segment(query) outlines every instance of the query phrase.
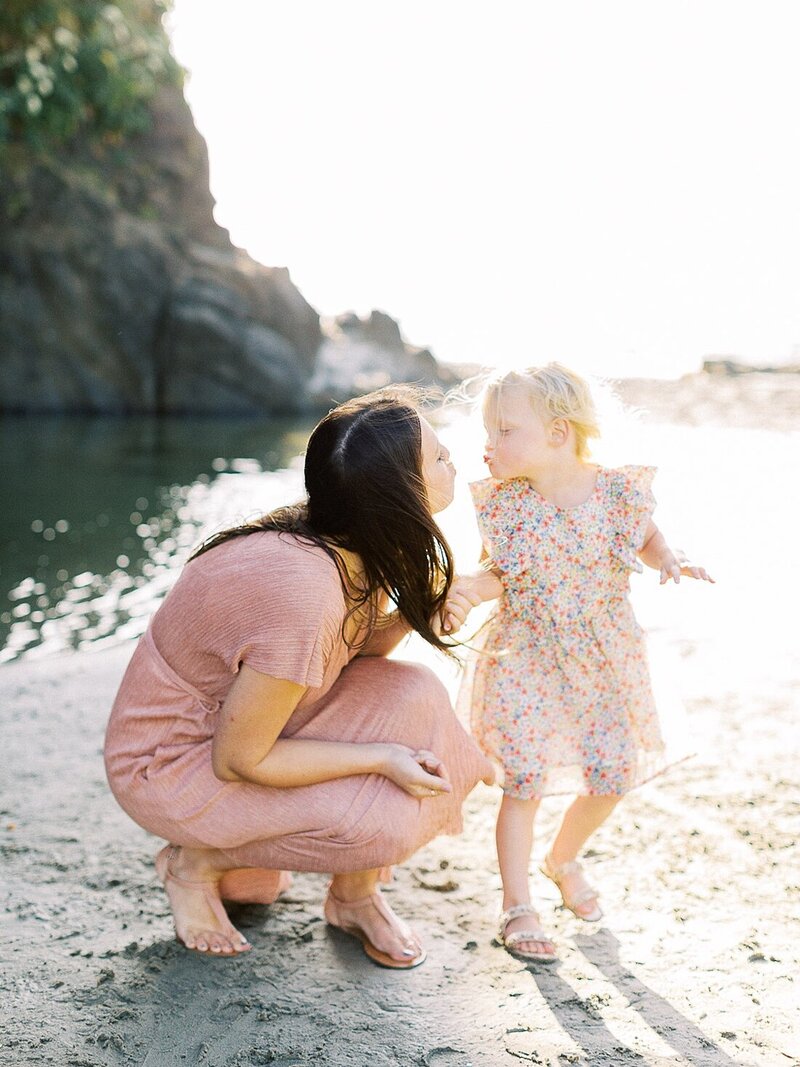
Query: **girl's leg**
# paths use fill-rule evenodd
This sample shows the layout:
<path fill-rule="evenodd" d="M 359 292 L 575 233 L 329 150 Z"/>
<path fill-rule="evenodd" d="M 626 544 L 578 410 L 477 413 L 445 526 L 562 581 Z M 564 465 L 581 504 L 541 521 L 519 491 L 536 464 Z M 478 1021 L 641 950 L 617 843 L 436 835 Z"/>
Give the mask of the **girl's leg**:
<path fill-rule="evenodd" d="M 621 799 L 620 795 L 605 796 L 578 796 L 565 813 L 558 831 L 545 862 L 552 870 L 576 859 L 584 844 L 609 816 Z M 580 869 L 560 876 L 559 884 L 565 898 L 573 898 L 586 889 L 588 885 Z M 592 914 L 597 907 L 595 898 L 578 905 L 573 909 L 579 917 Z"/>
<path fill-rule="evenodd" d="M 517 904 L 530 904 L 529 867 L 533 841 L 533 823 L 539 804 L 539 798 L 523 800 L 503 795 L 496 830 L 497 851 L 503 888 L 503 911 Z M 515 948 L 524 953 L 556 953 L 551 940 L 520 942 Z M 506 931 L 509 934 L 531 927 L 531 917 L 523 915 L 509 922 Z"/>

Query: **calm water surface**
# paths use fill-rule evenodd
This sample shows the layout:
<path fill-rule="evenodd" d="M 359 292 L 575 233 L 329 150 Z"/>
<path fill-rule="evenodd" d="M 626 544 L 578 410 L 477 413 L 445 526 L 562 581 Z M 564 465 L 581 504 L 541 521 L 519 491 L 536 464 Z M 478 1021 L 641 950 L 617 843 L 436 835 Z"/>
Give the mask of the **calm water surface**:
<path fill-rule="evenodd" d="M 117 641 L 139 634 L 194 544 L 210 530 L 301 496 L 300 457 L 314 420 L 39 418 L 4 419 L 0 424 L 5 505 L 0 512 L 0 661 Z"/>
<path fill-rule="evenodd" d="M 68 649 L 98 648 L 140 635 L 191 550 L 206 534 L 302 496 L 301 455 L 314 420 L 126 419 L 34 419 L 0 421 L 5 506 L 0 513 L 0 660 L 37 657 Z M 774 678 L 797 656 L 795 615 L 800 596 L 800 570 L 792 564 L 796 556 L 793 488 L 800 476 L 800 434 L 730 428 L 632 424 L 626 437 L 620 430 L 600 462 L 656 463 L 657 520 L 671 541 L 684 547 L 718 577 L 717 586 L 689 582 L 661 587 L 653 571 L 632 577 L 635 611 L 650 634 L 684 655 L 681 675 L 695 662 L 707 685 L 709 672 L 718 672 L 721 686 L 733 685 L 746 665 Z M 474 569 L 480 546 L 466 482 L 485 476 L 482 429 L 464 417 L 434 420 L 459 469 L 455 504 L 439 517 L 460 569 Z"/>

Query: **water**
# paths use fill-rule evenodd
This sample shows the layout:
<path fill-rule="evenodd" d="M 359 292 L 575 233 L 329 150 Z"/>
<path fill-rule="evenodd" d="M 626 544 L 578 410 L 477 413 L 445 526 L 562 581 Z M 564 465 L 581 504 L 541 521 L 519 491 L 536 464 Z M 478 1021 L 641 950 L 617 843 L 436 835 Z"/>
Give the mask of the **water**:
<path fill-rule="evenodd" d="M 312 423 L 308 420 L 37 418 L 0 421 L 5 505 L 0 517 L 0 660 L 115 642 L 139 634 L 194 544 L 208 531 L 301 495 L 299 459 Z"/>
<path fill-rule="evenodd" d="M 0 661 L 114 644 L 139 635 L 194 545 L 206 534 L 301 496 L 301 456 L 312 421 L 290 420 L 154 419 L 36 419 L 0 422 L 6 504 L 0 518 Z M 684 547 L 719 579 L 715 587 L 684 580 L 679 587 L 660 587 L 653 571 L 632 579 L 637 614 L 656 642 L 661 641 L 682 659 L 681 676 L 716 674 L 720 689 L 755 685 L 754 679 L 782 677 L 796 652 L 794 616 L 800 596 L 800 572 L 796 569 L 792 489 L 800 475 L 800 435 L 763 430 L 632 422 L 598 458 L 607 463 L 634 462 L 658 464 L 656 520 L 673 543 Z M 437 427 L 460 469 L 455 502 L 440 518 L 461 570 L 474 568 L 480 544 L 466 488 L 467 480 L 484 476 L 481 428 L 457 413 Z"/>

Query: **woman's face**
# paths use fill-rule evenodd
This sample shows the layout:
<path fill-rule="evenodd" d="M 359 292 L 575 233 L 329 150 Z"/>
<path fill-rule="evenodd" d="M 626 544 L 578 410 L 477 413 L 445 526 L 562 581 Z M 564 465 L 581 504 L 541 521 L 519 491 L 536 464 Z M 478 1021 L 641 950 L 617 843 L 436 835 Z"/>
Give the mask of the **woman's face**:
<path fill-rule="evenodd" d="M 445 509 L 452 501 L 454 493 L 455 468 L 450 459 L 449 451 L 439 440 L 434 430 L 424 418 L 420 417 L 422 441 L 422 473 L 431 512 L 435 514 Z"/>

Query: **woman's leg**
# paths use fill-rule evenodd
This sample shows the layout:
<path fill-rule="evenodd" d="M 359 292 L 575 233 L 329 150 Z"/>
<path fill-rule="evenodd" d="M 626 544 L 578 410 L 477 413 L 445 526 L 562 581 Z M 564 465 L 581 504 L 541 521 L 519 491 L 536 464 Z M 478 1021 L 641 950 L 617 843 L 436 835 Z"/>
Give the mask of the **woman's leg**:
<path fill-rule="evenodd" d="M 588 839 L 605 821 L 622 798 L 620 795 L 602 796 L 578 796 L 566 811 L 545 862 L 553 870 L 576 859 L 580 851 Z M 565 898 L 572 899 L 589 887 L 581 871 L 577 870 L 562 875 L 559 879 L 559 885 Z M 572 908 L 579 917 L 592 914 L 597 908 L 596 896 Z"/>
<path fill-rule="evenodd" d="M 176 932 L 180 940 L 190 949 L 224 955 L 230 955 L 249 950 L 250 944 L 229 922 L 221 898 L 221 889 L 226 873 L 234 869 L 232 861 L 218 850 L 168 846 L 159 856 L 158 867 L 172 908 Z M 349 915 L 346 904 L 363 901 L 376 893 L 381 869 L 334 875 L 330 890 L 338 903 L 338 912 L 349 924 L 358 926 L 376 948 L 402 962 L 420 954 L 422 946 L 415 934 L 393 913 L 384 900 L 381 909 L 362 906 Z"/>
<path fill-rule="evenodd" d="M 177 936 L 187 948 L 202 952 L 230 955 L 249 950 L 250 946 L 245 937 L 232 926 L 223 907 L 220 892 L 220 883 L 224 873 L 233 866 L 218 849 L 168 846 L 157 855 L 156 866 L 169 900 Z"/>
<path fill-rule="evenodd" d="M 530 904 L 529 867 L 533 841 L 533 824 L 539 804 L 539 798 L 523 800 L 503 795 L 496 828 L 497 851 L 503 888 L 503 912 L 518 904 Z M 552 941 L 546 940 L 520 941 L 514 948 L 523 953 L 556 953 Z M 509 934 L 531 928 L 532 917 L 523 915 L 508 922 L 505 933 Z"/>
<path fill-rule="evenodd" d="M 422 945 L 415 933 L 396 915 L 388 905 L 385 898 L 381 898 L 381 906 L 364 907 L 363 902 L 368 898 L 374 898 L 379 892 L 378 888 L 381 872 L 380 868 L 366 871 L 334 874 L 331 882 L 330 893 L 335 902 L 336 926 L 345 924 L 358 927 L 375 948 L 400 962 L 404 962 L 423 953 Z M 348 904 L 362 903 L 360 907 L 349 909 Z"/>
<path fill-rule="evenodd" d="M 299 871 L 334 872 L 332 893 L 343 906 L 374 895 L 380 866 L 401 863 L 438 834 L 460 832 L 463 798 L 489 770 L 488 762 L 455 718 L 444 686 L 426 667 L 364 656 L 347 667 L 314 716 L 290 735 L 299 739 L 335 737 L 355 743 L 396 740 L 411 747 L 429 749 L 445 757 L 453 792 L 419 801 L 380 775 L 355 776 L 295 789 L 278 789 L 241 783 L 224 785 L 214 778 L 209 756 L 210 746 L 199 748 L 186 768 L 196 792 L 208 799 L 186 819 L 170 810 L 137 818 L 137 807 L 132 802 L 127 810 L 150 831 L 185 845 L 171 853 L 168 888 L 179 937 L 194 948 L 202 942 L 219 952 L 241 951 L 241 936 L 218 913 L 228 880 L 223 873 L 246 868 Z M 360 926 L 376 947 L 400 959 L 412 935 L 396 915 L 386 919 L 385 897 L 376 915 L 371 906 L 358 909 Z M 188 887 L 174 878 L 205 885 Z"/>

